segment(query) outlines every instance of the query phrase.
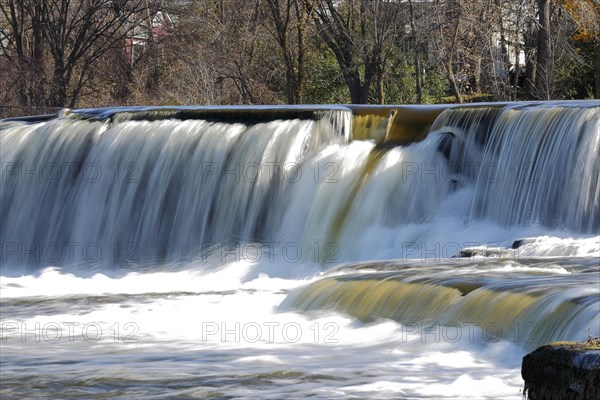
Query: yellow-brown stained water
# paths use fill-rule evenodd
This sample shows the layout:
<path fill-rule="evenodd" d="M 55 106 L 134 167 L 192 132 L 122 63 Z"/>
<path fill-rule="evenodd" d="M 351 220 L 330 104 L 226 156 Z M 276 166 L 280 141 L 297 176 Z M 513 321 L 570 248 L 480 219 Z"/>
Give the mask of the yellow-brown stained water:
<path fill-rule="evenodd" d="M 539 345 L 540 343 L 540 338 L 544 338 L 552 336 L 556 331 L 562 331 L 567 327 L 571 327 L 572 330 L 571 335 L 577 335 L 584 328 L 576 324 L 578 317 L 584 312 L 585 308 L 571 301 L 561 303 L 554 307 L 552 314 L 542 312 L 551 306 L 542 301 L 538 302 L 520 317 L 524 322 L 518 327 L 520 336 L 523 340 Z M 564 333 L 564 336 L 557 338 L 561 340 L 571 336 Z M 552 318 L 551 315 L 557 315 L 561 318 Z M 543 314 L 542 319 L 538 316 Z"/>
<path fill-rule="evenodd" d="M 401 321 L 418 321 L 438 316 L 461 298 L 461 292 L 457 289 L 433 284 L 404 282 L 397 279 L 390 278 L 382 280 L 376 279 L 349 279 L 325 278 L 310 285 L 301 292 L 294 302 L 294 306 L 304 310 L 334 307 L 362 320 L 370 320 L 377 317 L 389 318 Z"/>
<path fill-rule="evenodd" d="M 386 145 L 390 147 L 408 144 L 422 140 L 426 137 L 431 127 L 439 115 L 448 108 L 442 106 L 426 108 L 422 108 L 407 106 L 367 107 L 353 106 L 352 127 L 352 140 L 373 140 L 380 145 Z"/>
<path fill-rule="evenodd" d="M 352 119 L 352 140 L 368 140 L 373 139 L 378 142 L 385 139 L 392 113 L 388 113 L 385 115 L 368 114 L 362 115 L 354 115 Z"/>
<path fill-rule="evenodd" d="M 500 337 L 522 343 L 527 346 L 535 346 L 578 333 L 571 332 L 573 323 L 586 308 L 571 301 L 563 301 L 557 292 L 534 290 L 516 285 L 505 287 L 493 285 L 486 287 L 482 281 L 474 284 L 480 287 L 463 291 L 458 288 L 455 278 L 446 285 L 444 281 L 428 282 L 413 282 L 406 276 L 378 276 L 360 275 L 324 278 L 309 285 L 290 298 L 293 307 L 303 310 L 332 309 L 345 312 L 363 321 L 370 321 L 376 318 L 387 318 L 406 323 L 426 322 L 447 325 L 466 324 L 484 329 L 487 340 L 495 340 Z"/>
<path fill-rule="evenodd" d="M 361 176 L 352 189 L 349 195 L 341 205 L 334 219 L 329 231 L 328 240 L 335 243 L 338 239 L 356 197 L 362 187 L 372 174 L 379 162 L 391 147 L 402 145 L 407 145 L 424 139 L 438 115 L 444 110 L 440 108 L 421 110 L 416 110 L 412 108 L 399 107 L 391 109 L 385 108 L 377 110 L 372 109 L 356 110 L 353 119 L 352 135 L 354 140 L 361 139 L 376 139 L 378 143 L 369 154 Z"/>
<path fill-rule="evenodd" d="M 356 197 L 361 188 L 368 179 L 383 156 L 387 153 L 387 149 L 383 149 L 373 148 L 369 154 L 363 170 L 363 172 L 360 178 L 352 189 L 349 195 L 345 200 L 345 201 L 338 210 L 329 231 L 328 238 L 329 242 L 337 243 L 339 236 Z"/>
<path fill-rule="evenodd" d="M 385 135 L 384 142 L 390 144 L 408 144 L 422 140 L 426 137 L 431 127 L 442 110 L 440 109 L 424 109 L 417 111 L 411 108 L 399 107 L 395 111 L 392 117 Z"/>
<path fill-rule="evenodd" d="M 503 291 L 485 288 L 479 288 L 466 295 L 443 315 L 439 316 L 438 321 L 442 323 L 452 323 L 468 321 L 478 323 L 483 326 L 492 324 L 494 328 L 494 332 L 489 334 L 500 334 L 508 332 L 525 310 L 529 309 L 541 297 L 528 293 L 523 293 L 511 291 Z"/>

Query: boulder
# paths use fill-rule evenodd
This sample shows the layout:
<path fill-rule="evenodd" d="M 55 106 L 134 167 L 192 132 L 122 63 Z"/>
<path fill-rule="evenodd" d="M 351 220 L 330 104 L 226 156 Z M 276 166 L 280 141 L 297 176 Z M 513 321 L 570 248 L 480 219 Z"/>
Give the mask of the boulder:
<path fill-rule="evenodd" d="M 525 382 L 524 391 L 525 397 L 532 400 L 543 399 L 600 399 L 600 342 L 592 340 L 583 343 L 575 342 L 560 342 L 541 347 L 523 357 L 521 374 Z"/>

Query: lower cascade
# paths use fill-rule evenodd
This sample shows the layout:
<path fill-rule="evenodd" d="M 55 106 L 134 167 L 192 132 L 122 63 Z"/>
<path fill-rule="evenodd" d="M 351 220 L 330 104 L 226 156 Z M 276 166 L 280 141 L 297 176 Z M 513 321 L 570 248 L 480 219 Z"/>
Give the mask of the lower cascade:
<path fill-rule="evenodd" d="M 95 332 L 113 335 L 71 356 L 81 370 L 64 369 L 57 381 L 67 386 L 91 378 L 118 387 L 117 376 L 95 376 L 96 363 L 87 361 L 86 350 L 100 363 L 132 331 L 155 350 L 127 347 L 123 362 L 145 371 L 122 378 L 139 383 L 148 367 L 136 363 L 166 354 L 186 360 L 198 351 L 205 358 L 180 367 L 182 374 L 219 363 L 220 372 L 198 378 L 195 387 L 225 387 L 197 392 L 202 396 L 240 397 L 261 395 L 258 389 L 245 392 L 235 387 L 250 380 L 278 385 L 287 380 L 306 383 L 306 393 L 326 397 L 362 395 L 386 397 L 378 382 L 351 366 L 380 362 L 391 363 L 380 371 L 380 381 L 394 381 L 396 369 L 415 368 L 393 395 L 439 398 L 457 381 L 501 397 L 514 396 L 514 360 L 527 351 L 556 340 L 584 340 L 600 331 L 600 107 L 597 100 L 440 106 L 171 107 L 64 110 L 56 116 L 0 120 L 0 220 L 2 315 L 2 338 L 8 382 L 18 382 L 36 357 L 52 358 L 64 335 L 43 349 L 35 340 L 51 334 L 42 327 L 53 324 L 52 332 L 94 326 Z M 454 365 L 440 355 L 446 352 L 455 355 L 457 375 L 429 388 L 415 384 L 429 368 Z M 500 374 L 493 378 L 464 372 L 477 367 Z M 407 367 L 414 358 L 427 365 L 431 356 L 436 367 Z M 470 354 L 492 354 L 488 365 Z M 348 373 L 362 384 L 354 386 L 340 376 Z M 59 321 L 90 316 L 67 327 Z M 289 325 L 301 334 L 291 341 Z M 326 344 L 332 358 L 320 358 Z M 282 370 L 280 365 L 295 365 L 295 371 Z M 156 377 L 165 385 L 172 376 Z M 346 368 L 339 377 L 333 371 Z"/>
<path fill-rule="evenodd" d="M 320 279 L 286 299 L 284 303 L 303 310 L 313 310 L 333 306 L 365 321 L 381 318 L 390 318 L 425 331 L 432 326 L 446 326 L 456 340 L 471 327 L 479 327 L 490 340 L 498 340 L 503 337 L 529 347 L 534 347 L 564 338 L 581 336 L 581 326 L 598 326 L 600 319 L 598 312 L 598 291 L 590 288 L 598 283 L 598 270 L 589 261 L 580 265 L 572 264 L 570 270 L 580 275 L 575 279 L 560 273 L 555 277 L 539 279 L 524 274 L 520 277 L 503 277 L 500 268 L 490 270 L 479 263 L 460 263 L 461 273 L 458 277 L 436 268 L 405 265 L 393 272 L 376 264 L 360 264 L 360 274 L 353 268 L 351 273 Z M 452 269 L 458 265 L 448 264 L 445 268 Z M 507 267 L 513 264 L 508 260 L 503 260 Z"/>

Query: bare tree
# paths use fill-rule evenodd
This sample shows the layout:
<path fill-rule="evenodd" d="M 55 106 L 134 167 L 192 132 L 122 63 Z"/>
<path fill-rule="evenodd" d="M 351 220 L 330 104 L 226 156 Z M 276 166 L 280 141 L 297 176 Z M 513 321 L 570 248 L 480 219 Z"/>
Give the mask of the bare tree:
<path fill-rule="evenodd" d="M 8 62 L 7 68 L 12 69 L 7 75 L 16 84 L 18 103 L 27 113 L 35 112 L 46 105 L 45 93 L 46 89 L 45 85 L 46 81 L 44 63 L 44 40 L 45 32 L 44 20 L 46 8 L 44 2 L 29 0 L 13 1 L 0 2 L 0 15 L 6 24 L 0 31 L 0 50 Z"/>
<path fill-rule="evenodd" d="M 261 52 L 265 36 L 261 29 L 262 5 L 262 0 L 243 1 L 239 0 L 219 0 L 216 16 L 213 10 L 203 13 L 203 23 L 207 25 L 202 34 L 210 40 L 212 53 L 218 63 L 215 72 L 217 76 L 218 84 L 226 90 L 232 85 L 231 97 L 227 102 L 246 104 L 255 104 L 274 101 L 268 94 L 267 84 L 270 77 L 264 74 L 265 70 L 257 68 L 257 64 L 265 61 Z"/>
<path fill-rule="evenodd" d="M 456 102 L 469 101 L 470 95 L 479 94 L 499 100 L 587 97 L 600 91 L 600 3 L 596 0 L 342 0 L 190 0 L 169 2 L 158 0 L 0 0 L 0 100 L 3 114 L 49 112 L 53 107 L 128 104 L 233 104 L 300 103 L 304 101 L 369 103 L 438 101 L 450 92 Z M 157 34 L 161 29 L 159 9 L 170 15 L 168 34 Z"/>
<path fill-rule="evenodd" d="M 140 18 L 147 6 L 147 2 L 142 0 L 81 0 L 77 1 L 63 0 L 55 0 L 46 2 L 45 21 L 45 36 L 50 54 L 53 60 L 53 82 L 50 100 L 52 105 L 61 106 L 66 105 L 74 107 L 81 92 L 90 77 L 91 68 L 97 60 L 104 56 L 113 46 L 122 46 L 122 41 L 135 25 L 143 22 Z"/>
<path fill-rule="evenodd" d="M 437 44 L 438 57 L 444 71 L 450 87 L 458 103 L 463 103 L 462 96 L 454 70 L 454 63 L 458 61 L 459 53 L 458 55 L 459 34 L 462 21 L 462 10 L 458 0 L 435 0 L 435 5 L 438 31 Z"/>
<path fill-rule="evenodd" d="M 417 27 L 417 14 L 415 0 L 408 0 L 411 32 L 411 41 L 412 51 L 415 73 L 415 84 L 416 102 L 420 105 L 423 101 L 423 83 L 421 59 L 420 50 L 422 42 L 420 31 Z"/>
<path fill-rule="evenodd" d="M 320 0 L 315 10 L 317 18 L 316 22 L 319 35 L 335 55 L 347 86 L 353 103 L 369 103 L 370 88 L 375 79 L 377 83 L 377 102 L 384 103 L 383 83 L 388 63 L 388 58 L 395 41 L 398 27 L 396 19 L 398 11 L 398 2 L 391 0 L 349 0 L 341 2 L 336 2 L 332 0 Z"/>
<path fill-rule="evenodd" d="M 553 65 L 553 60 L 550 36 L 550 21 L 552 0 L 537 0 L 539 20 L 536 75 L 536 89 L 538 98 L 548 100 L 553 97 L 554 84 Z"/>
<path fill-rule="evenodd" d="M 268 21 L 265 25 L 266 29 L 276 40 L 280 48 L 285 68 L 287 103 L 292 104 L 302 103 L 303 95 L 307 77 L 306 72 L 306 39 L 307 31 L 317 0 L 266 0 Z"/>
<path fill-rule="evenodd" d="M 29 89 L 25 89 L 26 83 L 20 82 L 19 87 L 21 105 L 27 101 L 58 107 L 75 105 L 83 89 L 89 81 L 93 65 L 114 47 L 123 47 L 123 40 L 130 30 L 134 28 L 148 4 L 147 0 L 21 0 L 0 2 L 0 10 L 9 23 L 10 32 L 3 34 L 9 48 L 4 51 L 9 59 L 13 53 L 16 60 L 15 64 L 23 71 L 30 71 L 33 77 L 25 77 L 31 84 Z M 47 97 L 39 82 L 45 73 L 44 69 L 49 69 L 52 79 L 48 80 Z"/>

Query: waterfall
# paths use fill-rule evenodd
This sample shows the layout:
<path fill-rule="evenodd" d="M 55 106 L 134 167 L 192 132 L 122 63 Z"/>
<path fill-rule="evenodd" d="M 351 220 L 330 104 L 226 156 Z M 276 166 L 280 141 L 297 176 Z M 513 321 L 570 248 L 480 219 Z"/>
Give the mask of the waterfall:
<path fill-rule="evenodd" d="M 486 258 L 478 262 L 451 260 L 452 254 L 435 247 L 441 242 L 455 251 L 461 247 L 461 235 L 479 245 L 490 241 L 477 236 L 498 228 L 514 236 L 524 229 L 556 230 L 577 237 L 600 234 L 600 107 L 574 107 L 570 105 L 519 105 L 447 109 L 438 117 L 424 141 L 393 149 L 379 159 L 379 166 L 366 168 L 366 159 L 351 158 L 361 163 L 356 174 L 369 174 L 367 183 L 360 182 L 360 194 L 354 194 L 340 243 L 353 242 L 348 259 L 368 259 L 383 248 L 394 248 L 382 258 L 404 258 L 409 264 L 365 263 L 339 270 L 291 294 L 281 307 L 306 311 L 336 308 L 368 322 L 376 318 L 391 318 L 411 327 L 422 335 L 435 331 L 435 326 L 453 327 L 460 334 L 468 331 L 465 324 L 532 348 L 556 340 L 583 336 L 582 327 L 597 327 L 600 322 L 600 308 L 597 273 L 600 244 L 598 236 L 583 240 L 542 238 L 518 241 L 531 244 L 532 256 L 558 255 L 563 256 L 589 254 L 593 257 L 582 263 L 574 262 L 566 269 L 553 267 L 553 275 L 536 278 L 536 264 L 521 266 L 527 256 L 520 250 L 499 250 L 494 259 Z M 331 221 L 322 210 L 312 222 L 311 235 Z M 416 266 L 409 258 L 429 258 L 439 262 L 433 267 L 430 262 Z M 504 276 L 501 270 L 522 269 L 523 274 Z M 382 229 L 365 232 L 368 226 L 386 226 Z M 327 207 L 332 207 L 327 201 L 314 201 Z M 579 253 L 577 245 L 592 251 Z M 538 261 L 546 274 L 547 263 Z M 484 224 L 485 230 L 477 230 L 477 224 Z M 475 231 L 474 236 L 460 230 Z M 495 262 L 503 266 L 494 270 Z"/>
<path fill-rule="evenodd" d="M 1 240 L 5 247 L 3 263 L 10 262 L 11 254 L 25 259 L 35 265 L 45 251 L 61 262 L 72 246 L 92 246 L 90 253 L 104 250 L 103 261 L 123 261 L 114 254 L 134 250 L 138 261 L 175 260 L 199 256 L 209 245 L 244 242 L 293 241 L 307 248 L 317 242 L 322 246 L 335 246 L 336 261 L 402 256 L 408 244 L 439 233 L 450 208 L 453 216 L 472 223 L 489 220 L 504 228 L 538 226 L 586 234 L 600 233 L 600 107 L 585 102 L 570 104 L 526 104 L 451 108 L 431 114 L 435 120 L 426 138 L 399 146 L 382 146 L 371 140 L 352 140 L 352 110 L 298 110 L 299 117 L 267 120 L 269 113 L 235 108 L 220 118 L 213 110 L 136 110 L 124 112 L 66 113 L 59 118 L 33 123 L 5 121 L 2 130 L 2 189 L 0 194 Z M 381 130 L 381 120 L 401 127 L 402 120 L 379 117 L 372 129 Z M 362 131 L 368 128 L 363 115 L 358 117 Z M 432 125 L 426 119 L 417 126 Z"/>
<path fill-rule="evenodd" d="M 565 269 L 553 267 L 557 275 L 536 277 L 527 274 L 517 277 L 511 276 L 504 279 L 499 273 L 502 268 L 498 268 L 495 274 L 485 271 L 476 263 L 457 263 L 436 266 L 424 265 L 418 266 L 409 264 L 401 267 L 386 267 L 376 263 L 360 265 L 361 273 L 357 273 L 348 267 L 350 273 L 340 274 L 344 269 L 339 270 L 331 277 L 325 277 L 290 295 L 282 305 L 284 309 L 290 307 L 307 311 L 334 307 L 365 321 L 371 321 L 377 318 L 390 318 L 425 331 L 433 325 L 454 326 L 459 332 L 466 331 L 467 325 L 488 331 L 495 341 L 502 338 L 535 348 L 541 344 L 572 337 L 582 336 L 582 327 L 597 327 L 600 322 L 597 269 L 592 261 L 572 266 L 570 272 L 578 271 L 578 275 L 572 275 Z M 536 264 L 530 263 L 529 269 L 535 273 Z M 455 271 L 457 267 L 464 267 L 458 276 Z M 505 259 L 503 263 L 509 266 L 513 263 Z"/>
<path fill-rule="evenodd" d="M 581 341 L 600 334 L 600 102 L 596 101 L 418 106 L 377 106 L 137 107 L 62 111 L 57 115 L 0 120 L 0 329 L 2 377 L 10 397 L 29 398 L 44 393 L 137 396 L 216 397 L 325 397 L 423 398 L 458 397 L 521 398 L 520 362 L 527 351 L 553 341 Z"/>
<path fill-rule="evenodd" d="M 600 150 L 600 107 L 583 108 L 564 106 L 533 106 L 513 105 L 500 108 L 459 109 L 447 110 L 436 122 L 435 130 L 451 132 L 455 138 L 445 151 L 449 155 L 451 168 L 462 180 L 476 184 L 470 215 L 472 219 L 492 219 L 506 226 L 537 224 L 580 232 L 599 233 L 600 163 L 598 157 Z"/>
<path fill-rule="evenodd" d="M 600 130 L 600 108 L 581 109 L 556 107 L 528 109 L 511 108 L 501 114 L 495 124 L 481 160 L 480 176 L 478 180 L 471 213 L 474 218 L 491 218 L 505 225 L 526 224 L 540 224 L 544 226 L 598 234 L 600 230 Z"/>
<path fill-rule="evenodd" d="M 182 257 L 200 254 L 209 243 L 264 239 L 273 231 L 284 208 L 286 188 L 296 180 L 301 162 L 323 147 L 344 142 L 347 138 L 340 136 L 329 118 L 280 120 L 250 124 L 192 120 L 157 119 L 153 121 L 131 119 L 126 115 L 112 120 L 89 121 L 69 116 L 32 124 L 8 124 L 1 133 L 2 163 L 1 217 L 3 230 L 0 237 L 4 247 L 3 263 L 25 259 L 28 264 L 40 263 L 40 258 L 77 262 L 69 253 L 81 256 L 83 245 L 95 261 L 122 261 L 128 252 L 135 252 L 137 261 L 175 260 Z"/>

